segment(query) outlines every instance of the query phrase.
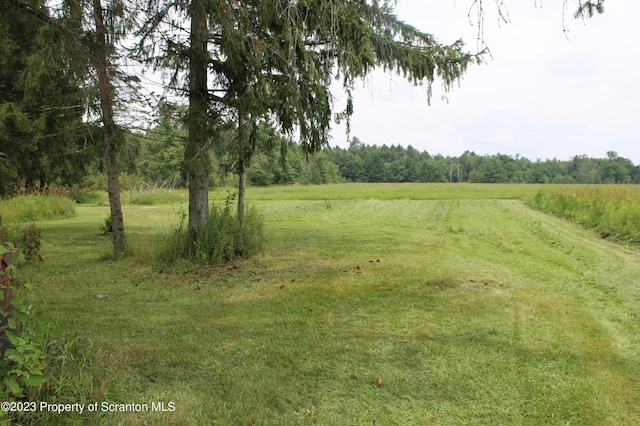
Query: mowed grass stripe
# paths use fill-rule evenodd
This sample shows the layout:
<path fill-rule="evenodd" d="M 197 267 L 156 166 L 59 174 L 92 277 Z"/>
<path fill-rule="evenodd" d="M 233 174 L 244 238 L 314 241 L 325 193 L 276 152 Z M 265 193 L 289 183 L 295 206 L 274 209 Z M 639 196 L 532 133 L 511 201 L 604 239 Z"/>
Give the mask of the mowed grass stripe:
<path fill-rule="evenodd" d="M 534 212 L 516 201 L 484 199 L 396 200 L 318 198 L 314 200 L 255 201 L 266 217 L 265 232 L 269 241 L 264 256 L 220 268 L 161 274 L 133 260 L 117 263 L 99 260 L 100 253 L 84 256 L 75 269 L 50 263 L 27 271 L 49 310 L 68 318 L 79 317 L 101 347 L 114 353 L 113 373 L 120 382 L 116 396 L 125 401 L 174 400 L 178 409 L 170 415 L 161 413 L 113 414 L 108 420 L 128 424 L 275 424 L 637 424 L 640 420 L 640 384 L 636 278 L 640 276 L 637 253 L 610 244 L 605 251 L 594 236 L 569 223 Z M 43 224 L 48 244 L 44 250 L 45 258 L 59 259 L 66 252 L 65 228 L 101 221 L 103 214 L 81 209 L 77 218 Z M 147 210 L 131 206 L 126 208 L 133 242 L 149 231 L 151 223 L 164 224 L 170 207 Z M 97 237 L 85 227 L 87 245 Z M 107 299 L 96 299 L 96 293 L 109 293 Z"/>

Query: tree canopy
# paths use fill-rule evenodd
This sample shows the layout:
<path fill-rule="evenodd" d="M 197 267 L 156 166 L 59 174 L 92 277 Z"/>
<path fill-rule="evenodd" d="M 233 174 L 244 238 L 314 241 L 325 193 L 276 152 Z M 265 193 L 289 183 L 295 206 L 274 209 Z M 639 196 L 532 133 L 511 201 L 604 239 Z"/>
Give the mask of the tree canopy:
<path fill-rule="evenodd" d="M 255 132 L 259 121 L 273 120 L 279 131 L 292 138 L 295 133 L 305 153 L 315 152 L 327 145 L 330 126 L 335 113 L 330 88 L 333 78 L 340 78 L 348 97 L 346 108 L 336 114 L 336 119 L 348 119 L 354 110 L 351 91 L 356 80 L 365 76 L 376 67 L 393 70 L 416 84 L 425 83 L 429 100 L 433 81 L 440 78 L 446 91 L 461 77 L 469 65 L 479 61 L 482 54 L 467 53 L 461 40 L 445 46 L 434 37 L 400 21 L 393 13 L 391 2 L 356 0 L 311 0 L 289 1 L 282 0 L 206 2 L 193 0 L 188 4 L 152 1 L 148 2 L 148 18 L 142 28 L 139 52 L 157 67 L 170 69 L 174 86 L 178 84 L 181 73 L 187 72 L 189 86 L 177 89 L 189 94 L 191 126 L 186 159 L 190 165 L 190 198 L 200 198 L 202 202 L 190 204 L 190 228 L 194 230 L 204 217 L 191 211 L 206 206 L 205 168 L 208 163 L 205 157 L 200 162 L 197 156 L 205 156 L 207 128 L 219 125 L 220 118 L 237 122 L 237 135 L 234 149 L 237 171 L 240 176 L 239 212 L 242 213 L 244 172 L 255 150 Z M 189 29 L 184 23 L 190 20 Z"/>
<path fill-rule="evenodd" d="M 1 0 L 0 5 L 2 12 L 0 19 L 0 154 L 0 195 L 18 186 L 33 190 L 37 186 L 44 189 L 49 184 L 62 183 L 71 184 L 80 182 L 86 171 L 83 165 L 95 155 L 94 144 L 90 141 L 91 129 L 84 125 L 85 107 L 82 82 L 78 81 L 68 55 L 57 47 L 55 41 L 60 37 L 54 29 L 36 16 L 25 12 L 11 1 Z M 47 10 L 41 2 L 35 1 L 27 5 L 46 14 Z"/>

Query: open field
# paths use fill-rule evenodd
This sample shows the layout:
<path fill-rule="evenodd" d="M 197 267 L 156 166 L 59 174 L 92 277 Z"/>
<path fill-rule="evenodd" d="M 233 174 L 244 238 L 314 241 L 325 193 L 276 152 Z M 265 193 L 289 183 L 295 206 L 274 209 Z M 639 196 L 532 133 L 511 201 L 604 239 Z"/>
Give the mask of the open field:
<path fill-rule="evenodd" d="M 333 425 L 366 424 L 409 424 L 640 425 L 640 250 L 609 243 L 577 225 L 529 208 L 519 198 L 535 195 L 539 185 L 363 185 L 251 188 L 247 199 L 265 214 L 266 248 L 262 256 L 220 267 L 160 272 L 137 259 L 109 260 L 110 241 L 98 233 L 108 208 L 80 206 L 74 218 L 42 222 L 44 263 L 25 267 L 20 274 L 35 285 L 34 303 L 49 316 L 79 324 L 90 336 L 101 354 L 82 402 L 147 403 L 150 411 L 46 415 L 41 424 L 251 424 L 310 424 Z M 125 206 L 129 238 L 139 256 L 150 250 L 184 207 L 172 205 Z M 151 402 L 175 403 L 175 411 L 151 412 Z M 211 196 L 224 201 L 225 189 Z"/>

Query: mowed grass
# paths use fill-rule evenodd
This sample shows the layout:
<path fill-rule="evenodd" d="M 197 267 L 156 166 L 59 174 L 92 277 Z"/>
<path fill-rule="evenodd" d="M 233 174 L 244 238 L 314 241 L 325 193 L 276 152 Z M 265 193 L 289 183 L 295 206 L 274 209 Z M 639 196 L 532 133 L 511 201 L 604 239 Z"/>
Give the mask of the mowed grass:
<path fill-rule="evenodd" d="M 639 252 L 603 241 L 576 225 L 529 208 L 517 198 L 531 195 L 529 186 L 499 186 L 475 189 L 472 185 L 399 185 L 396 196 L 392 185 L 347 185 L 343 186 L 252 189 L 248 198 L 264 213 L 267 244 L 264 255 L 220 267 L 159 272 L 134 258 L 111 261 L 109 239 L 98 235 L 107 207 L 78 207 L 76 218 L 39 223 L 44 232 L 43 263 L 20 271 L 36 286 L 34 302 L 50 315 L 82 324 L 104 355 L 94 383 L 104 383 L 104 398 L 115 403 L 175 402 L 174 412 L 108 412 L 50 415 L 46 424 L 92 423 L 119 424 L 322 424 L 416 424 L 631 425 L 640 423 Z M 152 250 L 160 233 L 176 222 L 181 206 L 127 206 L 124 211 L 131 243 Z"/>
<path fill-rule="evenodd" d="M 340 183 L 342 184 L 312 185 L 295 185 L 264 187 L 252 187 L 247 189 L 247 196 L 254 200 L 340 200 L 373 198 L 386 200 L 403 199 L 421 200 L 430 199 L 510 199 L 532 196 L 539 190 L 546 186 L 537 184 L 435 184 L 411 183 L 377 183 L 373 184 L 357 183 Z M 223 187 L 213 192 L 213 196 L 218 199 L 224 199 L 230 188 Z"/>

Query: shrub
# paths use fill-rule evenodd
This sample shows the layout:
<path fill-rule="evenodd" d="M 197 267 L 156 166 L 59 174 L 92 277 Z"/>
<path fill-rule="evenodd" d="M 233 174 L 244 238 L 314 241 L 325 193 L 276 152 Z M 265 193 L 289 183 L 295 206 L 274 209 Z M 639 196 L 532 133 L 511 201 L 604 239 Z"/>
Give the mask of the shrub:
<path fill-rule="evenodd" d="M 112 393 L 119 376 L 112 371 L 107 372 L 107 360 L 95 346 L 91 338 L 90 331 L 83 327 L 79 318 L 71 319 L 46 318 L 38 312 L 36 316 L 35 330 L 42 348 L 42 358 L 45 364 L 44 373 L 48 379 L 38 387 L 28 387 L 25 392 L 25 401 L 45 401 L 50 404 L 68 404 L 76 402 L 82 403 L 107 400 L 113 397 Z M 55 412 L 37 410 L 36 412 L 13 413 L 15 423 L 25 425 L 64 424 L 99 424 L 98 418 L 104 417 L 104 413 L 69 413 L 65 415 L 61 424 L 61 417 Z"/>
<path fill-rule="evenodd" d="M 34 223 L 32 223 L 24 229 L 19 225 L 7 227 L 3 227 L 0 221 L 0 244 L 17 241 L 16 247 L 20 252 L 19 259 L 29 262 L 37 258 L 37 259 L 41 260 L 40 251 L 42 244 L 42 230 Z M 18 259 L 13 260 L 17 263 Z"/>
<path fill-rule="evenodd" d="M 1 273 L 8 276 L 9 280 L 4 280 L 3 290 L 0 294 L 2 301 L 2 306 L 0 307 L 2 347 L 2 356 L 0 360 L 0 401 L 16 401 L 25 397 L 26 387 L 40 386 L 46 379 L 43 373 L 45 365 L 43 357 L 43 348 L 40 342 L 35 338 L 34 317 L 31 306 L 21 301 L 22 291 L 30 286 L 17 286 L 15 281 L 16 273 L 16 264 L 21 256 L 12 244 L 0 245 L 0 256 L 10 255 L 6 259 L 9 264 Z M 2 418 L 8 414 L 3 409 L 0 413 L 0 420 L 5 420 Z M 12 286 L 9 291 L 9 281 L 14 281 Z M 16 287 L 19 291 L 15 292 Z"/>
<path fill-rule="evenodd" d="M 19 403 L 31 410 L 0 410 L 0 424 L 60 424 L 60 417 L 56 412 L 40 411 L 37 406 L 38 401 L 61 404 L 79 402 L 107 400 L 106 394 L 114 389 L 117 376 L 111 371 L 107 373 L 101 354 L 94 348 L 89 331 L 82 328 L 77 318 L 73 321 L 62 321 L 45 317 L 34 309 L 32 304 L 23 299 L 24 292 L 32 287 L 28 284 L 16 285 L 16 265 L 22 256 L 11 244 L 0 245 L 0 256 L 11 250 L 15 255 L 7 272 L 13 281 L 13 289 L 18 288 L 18 292 L 13 294 L 10 310 L 4 311 L 4 302 L 0 307 L 0 315 L 5 318 L 3 331 L 6 336 L 4 343 L 7 348 L 0 358 L 0 401 Z M 82 417 L 78 416 L 66 418 L 78 424 L 95 423 L 86 412 Z M 0 292 L 0 300 L 5 298 L 4 292 Z M 96 417 L 104 416 L 100 413 L 94 413 Z"/>
<path fill-rule="evenodd" d="M 192 261 L 198 264 L 218 265 L 230 260 L 241 258 L 247 258 L 260 252 L 263 245 L 263 217 L 253 206 L 246 209 L 244 220 L 241 223 L 230 204 L 229 199 L 222 208 L 213 204 L 209 207 L 209 226 L 201 231 L 194 239 L 190 234 L 185 222 L 184 213 L 178 226 L 164 239 L 156 260 L 163 264 L 174 264 L 180 260 Z"/>
<path fill-rule="evenodd" d="M 112 218 L 111 214 L 104 219 L 104 223 L 99 225 L 100 230 L 103 236 L 111 236 L 113 232 Z"/>
<path fill-rule="evenodd" d="M 40 253 L 42 242 L 42 231 L 35 223 L 31 223 L 28 227 L 21 231 L 20 244 L 19 246 L 23 253 L 26 261 L 29 262 L 37 258 L 37 259 L 42 260 Z"/>

